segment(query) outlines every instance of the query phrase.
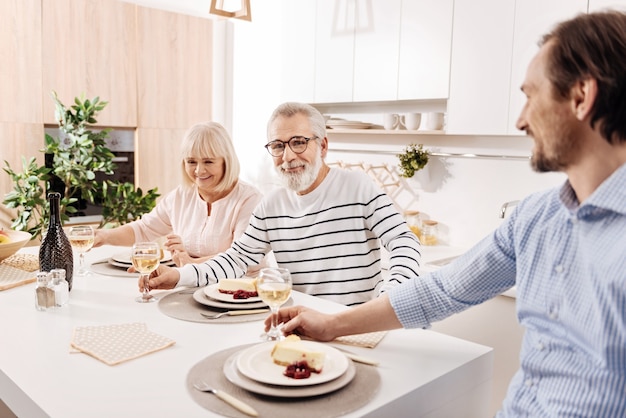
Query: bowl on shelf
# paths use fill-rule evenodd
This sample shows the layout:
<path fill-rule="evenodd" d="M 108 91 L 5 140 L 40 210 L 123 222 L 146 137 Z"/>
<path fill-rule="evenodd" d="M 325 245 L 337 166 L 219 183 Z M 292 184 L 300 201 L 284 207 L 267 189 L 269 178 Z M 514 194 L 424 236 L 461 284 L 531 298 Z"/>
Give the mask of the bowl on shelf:
<path fill-rule="evenodd" d="M 0 233 L 0 253 L 0 261 L 4 260 L 14 254 L 28 243 L 32 237 L 30 233 L 21 231 L 7 230 L 2 230 Z M 4 237 L 8 237 L 8 241 Z"/>

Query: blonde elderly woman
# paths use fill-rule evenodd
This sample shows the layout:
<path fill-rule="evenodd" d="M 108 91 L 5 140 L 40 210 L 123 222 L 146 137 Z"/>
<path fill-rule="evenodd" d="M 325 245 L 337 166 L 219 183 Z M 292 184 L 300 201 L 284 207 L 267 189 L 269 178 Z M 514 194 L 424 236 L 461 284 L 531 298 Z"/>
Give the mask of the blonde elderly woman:
<path fill-rule="evenodd" d="M 181 165 L 183 173 L 183 183 L 161 199 L 155 208 L 138 220 L 114 229 L 98 229 L 95 234 L 95 246 L 107 244 L 112 245 L 129 246 L 138 241 L 153 241 L 165 236 L 165 248 L 172 252 L 173 259 L 179 267 L 192 262 L 198 263 L 206 260 L 230 247 L 231 243 L 242 234 L 248 225 L 251 213 L 262 197 L 261 193 L 251 185 L 239 180 L 240 165 L 229 134 L 220 124 L 213 122 L 198 123 L 190 128 L 185 135 L 181 145 Z"/>

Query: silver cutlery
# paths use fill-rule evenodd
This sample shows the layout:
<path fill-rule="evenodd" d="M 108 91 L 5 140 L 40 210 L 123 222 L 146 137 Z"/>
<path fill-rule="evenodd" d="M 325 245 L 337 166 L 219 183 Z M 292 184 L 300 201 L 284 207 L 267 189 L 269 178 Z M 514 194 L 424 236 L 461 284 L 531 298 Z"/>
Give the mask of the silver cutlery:
<path fill-rule="evenodd" d="M 242 412 L 248 415 L 256 417 L 258 415 L 257 411 L 247 404 L 242 401 L 223 391 L 215 389 L 206 383 L 204 382 L 193 383 L 194 388 L 202 392 L 209 392 L 215 394 L 219 398 L 237 409 Z"/>
<path fill-rule="evenodd" d="M 269 312 L 269 309 L 254 309 L 250 310 L 240 310 L 228 311 L 215 314 L 211 313 L 199 312 L 202 316 L 208 319 L 216 319 L 226 315 L 231 316 L 245 315 L 252 314 L 257 314 Z"/>

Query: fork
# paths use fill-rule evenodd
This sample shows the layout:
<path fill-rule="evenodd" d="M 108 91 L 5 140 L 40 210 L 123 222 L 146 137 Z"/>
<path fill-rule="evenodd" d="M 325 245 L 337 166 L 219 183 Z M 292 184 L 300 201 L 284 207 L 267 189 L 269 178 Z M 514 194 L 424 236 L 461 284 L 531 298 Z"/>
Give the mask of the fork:
<path fill-rule="evenodd" d="M 209 392 L 215 394 L 219 398 L 237 409 L 242 412 L 248 415 L 256 417 L 258 415 L 257 411 L 247 404 L 242 401 L 223 391 L 215 389 L 206 383 L 204 382 L 193 383 L 194 388 L 202 392 Z"/>
<path fill-rule="evenodd" d="M 216 319 L 226 315 L 233 316 L 241 315 L 256 314 L 268 312 L 268 309 L 255 309 L 251 310 L 244 310 L 228 311 L 215 314 L 200 312 L 202 316 L 208 319 Z"/>

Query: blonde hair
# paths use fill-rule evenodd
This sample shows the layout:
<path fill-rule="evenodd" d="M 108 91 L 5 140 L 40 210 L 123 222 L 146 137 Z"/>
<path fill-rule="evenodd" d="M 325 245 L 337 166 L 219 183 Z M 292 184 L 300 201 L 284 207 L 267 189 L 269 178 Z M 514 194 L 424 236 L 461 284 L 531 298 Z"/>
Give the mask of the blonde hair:
<path fill-rule="evenodd" d="M 203 122 L 193 126 L 186 132 L 181 144 L 181 158 L 182 162 L 181 166 L 183 173 L 183 181 L 185 185 L 190 186 L 194 184 L 187 174 L 185 168 L 185 160 L 188 158 L 224 158 L 224 176 L 216 187 L 216 192 L 222 192 L 230 189 L 237 183 L 240 172 L 240 164 L 237 156 L 230 136 L 223 126 L 215 122 Z"/>

